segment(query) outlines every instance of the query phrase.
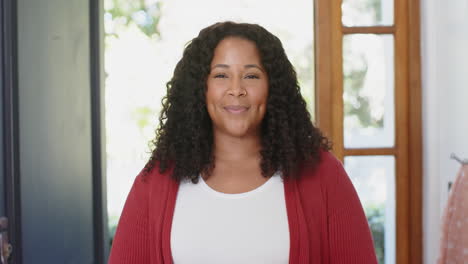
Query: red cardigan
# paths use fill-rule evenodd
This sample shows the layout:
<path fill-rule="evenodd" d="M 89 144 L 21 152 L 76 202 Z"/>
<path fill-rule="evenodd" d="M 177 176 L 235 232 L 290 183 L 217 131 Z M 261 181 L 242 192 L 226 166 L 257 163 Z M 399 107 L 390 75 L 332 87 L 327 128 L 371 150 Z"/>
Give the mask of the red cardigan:
<path fill-rule="evenodd" d="M 363 209 L 356 192 L 340 161 L 328 152 L 322 152 L 320 163 L 314 168 L 304 166 L 301 170 L 301 176 L 299 180 L 284 180 L 286 206 L 289 222 L 290 242 L 289 264 L 305 263 L 344 264 L 376 264 L 377 260 L 369 227 Z M 153 264 L 168 263 L 172 264 L 170 241 L 170 235 L 172 220 L 178 188 L 178 183 L 170 178 L 168 173 L 160 174 L 157 169 L 153 169 L 151 173 L 143 177 L 141 173 L 137 176 L 129 194 L 121 216 L 114 240 L 109 260 L 109 264 L 140 264 L 149 263 Z"/>

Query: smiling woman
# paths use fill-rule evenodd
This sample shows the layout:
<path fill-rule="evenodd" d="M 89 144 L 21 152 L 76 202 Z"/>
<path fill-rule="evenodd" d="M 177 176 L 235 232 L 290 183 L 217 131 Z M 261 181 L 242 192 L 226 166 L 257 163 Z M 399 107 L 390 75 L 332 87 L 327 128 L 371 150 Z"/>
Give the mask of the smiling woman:
<path fill-rule="evenodd" d="M 193 1 L 179 0 L 156 0 L 134 1 L 128 0 L 104 0 L 106 13 L 104 17 L 106 33 L 105 44 L 105 103 L 107 202 L 110 240 L 112 241 L 125 200 L 135 177 L 148 160 L 152 152 L 147 143 L 154 139 L 154 130 L 158 124 L 157 117 L 161 110 L 161 100 L 166 94 L 166 82 L 171 79 L 176 64 L 180 59 L 184 48 L 189 40 L 196 36 L 201 29 L 218 21 L 230 20 L 241 22 L 259 23 L 281 39 L 287 54 L 296 71 L 302 94 L 307 103 L 307 107 L 314 121 L 315 106 L 314 19 L 314 10 L 313 1 L 305 0 L 288 0 L 287 9 L 283 0 L 238 0 L 234 1 L 202 0 Z"/>
<path fill-rule="evenodd" d="M 369 227 L 357 194 L 341 163 L 329 151 L 330 143 L 313 124 L 300 91 L 295 70 L 287 57 L 279 39 L 258 24 L 223 22 L 204 28 L 187 46 L 169 82 L 151 157 L 145 168 L 136 178 L 125 205 L 116 233 L 109 263 L 283 263 L 347 263 L 372 264 L 377 263 Z"/>

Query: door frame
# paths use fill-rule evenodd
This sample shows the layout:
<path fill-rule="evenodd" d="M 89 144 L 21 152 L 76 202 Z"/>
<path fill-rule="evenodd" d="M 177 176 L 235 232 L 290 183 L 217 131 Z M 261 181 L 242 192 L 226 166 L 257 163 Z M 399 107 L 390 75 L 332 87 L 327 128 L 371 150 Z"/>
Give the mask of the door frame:
<path fill-rule="evenodd" d="M 107 202 L 106 165 L 105 116 L 105 102 L 104 89 L 105 85 L 104 54 L 104 24 L 103 17 L 104 11 L 103 0 L 89 0 L 90 48 L 91 112 L 92 159 L 93 187 L 93 206 L 94 238 L 94 256 L 96 263 L 107 263 L 110 250 L 110 243 L 108 231 Z"/>
<path fill-rule="evenodd" d="M 22 239 L 22 232 L 20 168 L 20 157 L 19 153 L 20 147 L 18 81 L 18 67 L 17 0 L 2 0 L 0 4 L 0 25 L 1 29 L 0 42 L 1 57 L 0 74 L 1 89 L 0 100 L 2 122 L 0 126 L 2 138 L 1 142 L 3 165 L 1 169 L 0 179 L 4 184 L 0 195 L 4 195 L 5 207 L 5 214 L 9 220 L 8 235 L 14 251 L 8 263 L 22 264 L 23 260 Z M 104 72 L 102 62 L 103 39 L 101 35 L 103 31 L 103 19 L 101 15 L 103 8 L 103 0 L 89 0 L 90 52 L 91 111 L 92 143 L 93 204 L 94 258 L 94 263 L 107 263 L 109 248 L 107 225 L 106 186 L 105 176 L 104 117 L 104 108 L 102 92 Z"/>
<path fill-rule="evenodd" d="M 423 182 L 422 159 L 422 105 L 420 27 L 420 0 L 407 1 L 403 0 L 394 0 L 395 23 L 390 30 L 386 27 L 382 27 L 378 30 L 382 33 L 394 32 L 396 37 L 395 48 L 396 55 L 395 68 L 396 101 L 396 120 L 401 120 L 396 126 L 396 146 L 393 150 L 383 149 L 373 149 L 369 151 L 346 149 L 343 144 L 343 138 L 342 63 L 342 34 L 351 33 L 350 28 L 343 26 L 341 20 L 341 0 L 315 0 L 316 72 L 316 116 L 317 124 L 327 137 L 331 138 L 334 146 L 333 152 L 342 161 L 344 156 L 367 155 L 400 155 L 397 161 L 396 196 L 397 201 L 396 212 L 397 216 L 396 251 L 396 259 L 398 263 L 422 263 L 423 249 L 422 188 Z M 374 33 L 376 27 L 354 27 L 353 33 Z"/>
<path fill-rule="evenodd" d="M 18 93 L 17 52 L 17 6 L 15 0 L 3 0 L 0 5 L 0 20 L 2 33 L 0 38 L 1 42 L 1 69 L 2 105 L 2 137 L 3 171 L 4 190 L 5 200 L 5 211 L 9 224 L 8 230 L 10 242 L 14 251 L 10 259 L 10 263 L 22 263 L 22 251 L 21 208 L 21 203 L 19 163 L 19 156 Z"/>

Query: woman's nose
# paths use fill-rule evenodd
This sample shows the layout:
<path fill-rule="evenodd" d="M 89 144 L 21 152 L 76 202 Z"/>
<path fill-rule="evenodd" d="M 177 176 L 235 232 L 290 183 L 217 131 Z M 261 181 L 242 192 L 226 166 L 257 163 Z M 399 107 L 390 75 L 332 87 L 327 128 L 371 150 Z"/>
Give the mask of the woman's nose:
<path fill-rule="evenodd" d="M 229 95 L 238 96 L 243 96 L 247 95 L 247 92 L 242 83 L 241 80 L 237 79 L 238 78 L 233 78 L 232 83 L 231 81 L 229 92 L 228 90 Z"/>

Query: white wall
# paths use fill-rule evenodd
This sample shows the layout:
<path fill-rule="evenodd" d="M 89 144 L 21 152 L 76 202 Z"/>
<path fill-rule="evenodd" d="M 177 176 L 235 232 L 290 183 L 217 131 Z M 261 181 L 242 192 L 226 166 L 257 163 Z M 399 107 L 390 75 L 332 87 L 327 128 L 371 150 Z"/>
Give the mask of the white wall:
<path fill-rule="evenodd" d="M 421 0 L 422 22 L 421 26 L 422 36 L 422 69 L 423 91 L 423 132 L 424 154 L 424 200 L 423 211 L 424 223 L 424 263 L 430 264 L 435 263 L 438 256 L 439 248 L 441 218 L 445 205 L 448 193 L 447 188 L 448 181 L 454 180 L 459 164 L 449 158 L 451 153 L 453 152 L 464 158 L 468 158 L 468 0 L 441 1 L 437 0 Z"/>

